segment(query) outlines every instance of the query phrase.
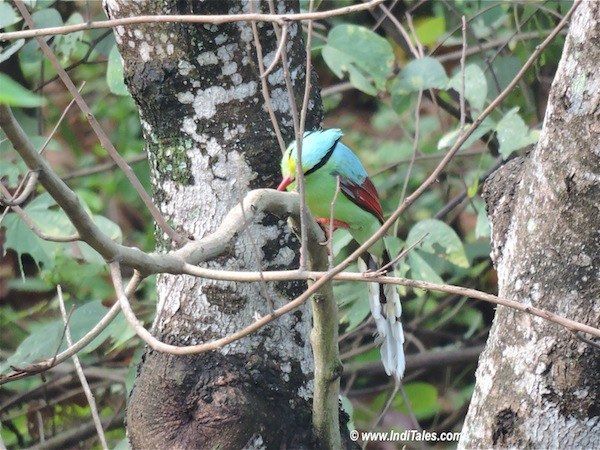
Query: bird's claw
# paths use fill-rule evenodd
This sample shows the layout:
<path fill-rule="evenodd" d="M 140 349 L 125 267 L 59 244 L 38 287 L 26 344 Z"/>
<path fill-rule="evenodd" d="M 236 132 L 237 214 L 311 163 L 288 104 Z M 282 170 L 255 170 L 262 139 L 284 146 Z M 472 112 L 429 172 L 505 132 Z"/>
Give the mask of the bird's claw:
<path fill-rule="evenodd" d="M 379 270 L 381 269 L 375 270 L 370 269 L 362 273 L 365 278 L 374 278 L 378 277 L 383 276 L 387 273 L 387 270 Z"/>

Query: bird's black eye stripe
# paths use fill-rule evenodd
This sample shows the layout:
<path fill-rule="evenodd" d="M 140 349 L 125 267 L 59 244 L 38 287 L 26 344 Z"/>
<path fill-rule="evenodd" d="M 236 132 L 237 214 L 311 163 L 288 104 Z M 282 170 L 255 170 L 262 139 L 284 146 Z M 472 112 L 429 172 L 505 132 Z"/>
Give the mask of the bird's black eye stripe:
<path fill-rule="evenodd" d="M 314 172 L 326 164 L 332 155 L 338 143 L 341 138 L 337 139 L 331 147 L 319 162 L 307 171 L 306 171 L 304 175 L 307 176 Z"/>

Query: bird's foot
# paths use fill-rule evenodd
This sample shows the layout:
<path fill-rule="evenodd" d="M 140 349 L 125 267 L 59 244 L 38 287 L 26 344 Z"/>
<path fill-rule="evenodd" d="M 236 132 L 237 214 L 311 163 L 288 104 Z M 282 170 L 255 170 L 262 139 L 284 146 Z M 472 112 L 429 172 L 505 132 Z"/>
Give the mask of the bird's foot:
<path fill-rule="evenodd" d="M 363 276 L 366 278 L 374 278 L 382 276 L 383 276 L 388 272 L 385 270 L 378 269 L 376 270 L 368 269 L 367 271 L 363 272 Z"/>
<path fill-rule="evenodd" d="M 326 236 L 326 240 L 319 245 L 328 246 L 332 238 L 332 234 L 331 231 L 334 231 L 339 228 L 345 228 L 346 230 L 350 226 L 345 222 L 335 219 L 334 218 L 332 222 L 330 218 L 324 218 L 316 218 L 317 223 L 321 226 Z M 333 225 L 333 230 L 331 229 L 331 225 Z"/>

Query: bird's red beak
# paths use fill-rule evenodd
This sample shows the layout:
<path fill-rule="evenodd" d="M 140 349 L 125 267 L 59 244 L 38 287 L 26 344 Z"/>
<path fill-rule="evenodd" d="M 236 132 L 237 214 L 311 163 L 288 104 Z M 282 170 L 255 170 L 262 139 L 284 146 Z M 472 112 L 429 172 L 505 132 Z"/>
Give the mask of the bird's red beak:
<path fill-rule="evenodd" d="M 285 191 L 288 186 L 293 182 L 293 179 L 290 177 L 285 177 L 281 182 L 277 188 L 278 191 Z"/>

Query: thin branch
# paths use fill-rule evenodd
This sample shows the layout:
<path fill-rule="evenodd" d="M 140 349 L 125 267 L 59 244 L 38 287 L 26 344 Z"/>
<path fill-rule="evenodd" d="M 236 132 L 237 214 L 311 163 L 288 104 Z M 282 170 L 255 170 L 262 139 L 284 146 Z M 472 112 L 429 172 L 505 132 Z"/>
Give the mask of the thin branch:
<path fill-rule="evenodd" d="M 58 242 L 72 242 L 80 240 L 80 236 L 76 233 L 71 235 L 65 236 L 59 236 L 51 235 L 44 233 L 24 210 L 20 207 L 15 205 L 10 207 L 21 219 L 27 226 L 30 230 L 40 238 L 47 241 Z M 10 195 L 9 191 L 4 185 L 0 183 L 0 191 L 5 197 L 9 197 Z"/>
<path fill-rule="evenodd" d="M 88 44 L 88 49 L 83 57 L 65 68 L 65 72 L 69 72 L 80 65 L 88 63 L 89 58 L 92 54 L 97 45 L 101 42 L 108 36 L 112 33 L 112 28 L 104 32 L 99 36 Z M 35 89 L 34 92 L 38 91 L 42 89 L 47 85 L 55 81 L 60 78 L 59 75 L 55 75 L 55 76 L 47 80 L 46 80 Z"/>
<path fill-rule="evenodd" d="M 302 160 L 302 141 L 304 132 L 300 119 L 290 72 L 290 63 L 288 59 L 287 51 L 284 47 L 281 57 L 284 77 L 292 118 L 295 137 L 297 157 L 296 158 L 296 184 L 298 192 L 300 196 L 300 241 L 301 245 L 300 252 L 300 269 L 304 270 L 306 266 L 308 248 L 307 237 L 307 210 L 305 192 L 305 184 Z M 282 40 L 282 34 L 275 21 L 272 25 L 278 40 Z M 305 87 L 310 91 L 310 72 L 306 70 Z M 272 15 L 275 11 L 273 0 L 269 0 L 268 4 Z M 307 55 L 307 68 L 308 70 L 310 63 L 310 51 Z M 302 111 L 307 105 L 308 101 L 303 102 Z"/>
<path fill-rule="evenodd" d="M 36 172 L 29 171 L 23 178 L 12 196 L 8 190 L 3 191 L 3 198 L 0 198 L 0 205 L 8 207 L 17 206 L 23 203 L 32 193 L 36 186 L 38 177 Z"/>
<path fill-rule="evenodd" d="M 80 31 L 138 24 L 155 23 L 188 23 L 221 24 L 244 21 L 272 22 L 281 25 L 287 22 L 293 21 L 322 20 L 372 8 L 383 2 L 385 0 L 372 0 L 366 3 L 348 6 L 321 12 L 286 14 L 262 14 L 258 13 L 217 15 L 146 15 L 101 21 L 95 21 L 84 23 L 54 27 L 0 33 L 0 41 L 4 41 L 25 38 L 66 34 Z"/>
<path fill-rule="evenodd" d="M 420 59 L 424 57 L 424 48 L 417 36 L 416 30 L 414 26 L 411 13 L 407 11 L 405 14 L 409 28 L 413 36 L 419 55 Z"/>
<path fill-rule="evenodd" d="M 460 102 L 460 130 L 464 127 L 466 118 L 465 99 L 466 86 L 465 85 L 465 66 L 467 45 L 466 30 L 466 22 L 464 14 L 461 19 L 462 25 L 462 52 L 460 61 L 461 79 L 461 89 L 459 94 Z"/>
<path fill-rule="evenodd" d="M 409 182 L 411 173 L 414 165 L 418 150 L 418 146 L 420 135 L 420 111 L 423 94 L 423 90 L 419 90 L 417 101 L 415 109 L 415 127 L 413 139 L 413 143 L 412 154 L 406 176 L 404 182 L 400 197 L 400 203 L 402 203 L 405 197 Z"/>
<path fill-rule="evenodd" d="M 75 242 L 81 240 L 79 234 L 75 233 L 70 235 L 61 236 L 57 235 L 51 235 L 43 232 L 25 211 L 21 207 L 17 206 L 12 206 L 11 208 L 27 226 L 33 233 L 41 239 L 47 241 L 51 242 L 64 243 Z M 2 193 L 8 192 L 4 186 L 0 184 L 0 189 L 4 192 Z"/>
<path fill-rule="evenodd" d="M 309 20 L 308 27 L 306 45 L 306 59 L 305 82 L 303 100 L 300 116 L 299 127 L 296 138 L 298 157 L 298 187 L 301 198 L 300 208 L 301 230 L 301 252 L 307 252 L 307 220 L 304 175 L 302 165 L 302 140 L 305 132 L 306 120 L 310 98 L 312 71 L 312 40 L 313 22 Z M 336 423 L 337 434 L 337 438 L 333 439 L 339 444 L 339 428 Z M 310 0 L 309 7 L 309 11 L 312 11 L 313 4 L 313 0 Z M 304 269 L 304 266 L 301 254 L 300 269 Z M 293 91 L 289 92 L 293 97 Z M 337 410 L 337 399 L 336 401 L 336 412 Z M 287 59 L 287 54 L 283 56 Z M 330 446 L 334 443 L 329 442 Z M 336 343 L 337 341 L 337 332 L 336 334 Z M 288 68 L 288 76 L 289 74 L 289 66 Z"/>
<path fill-rule="evenodd" d="M 88 176 L 108 171 L 118 166 L 114 161 L 110 161 L 102 163 L 89 167 L 75 170 L 62 176 L 62 179 L 65 181 Z M 145 153 L 141 153 L 130 158 L 125 161 L 129 164 L 133 164 L 148 160 L 147 159 L 147 155 Z"/>
<path fill-rule="evenodd" d="M 407 45 L 411 52 L 416 58 L 420 58 L 421 56 L 419 52 L 414 45 L 411 40 L 410 36 L 402 24 L 390 11 L 385 5 L 381 4 L 379 7 L 395 26 L 404 39 Z"/>
<path fill-rule="evenodd" d="M 118 152 L 104 131 L 100 124 L 64 69 L 62 67 L 56 56 L 44 39 L 36 37 L 37 42 L 45 56 L 48 58 L 66 87 L 75 100 L 80 109 L 85 115 L 98 138 L 101 144 L 124 173 L 150 212 L 160 229 L 170 237 L 175 242 L 182 244 L 187 240 L 178 234 L 167 222 L 143 187 L 131 168 Z M 30 14 L 22 0 L 14 0 L 15 4 L 29 27 L 33 28 L 34 24 Z"/>
<path fill-rule="evenodd" d="M 253 21 L 251 25 L 257 56 L 257 61 L 259 70 L 261 85 L 261 89 L 266 108 L 268 113 L 282 154 L 285 153 L 286 147 L 272 104 L 271 98 L 270 96 L 267 77 L 263 77 L 265 71 L 262 48 L 256 23 Z M 249 4 L 250 11 L 253 12 L 254 6 L 254 2 L 250 1 Z"/>
<path fill-rule="evenodd" d="M 321 89 L 321 97 L 325 97 L 333 95 L 350 90 L 355 89 L 351 82 L 342 82 L 336 84 L 325 87 Z"/>
<path fill-rule="evenodd" d="M 258 62 L 258 69 L 260 76 L 261 89 L 266 108 L 273 127 L 279 148 L 282 154 L 285 153 L 285 142 L 281 134 L 281 130 L 273 109 L 273 104 L 271 101 L 271 96 L 269 93 L 269 85 L 267 77 L 263 77 L 262 75 L 265 71 L 265 66 L 263 60 L 262 47 L 256 26 L 256 22 L 252 22 L 252 33 L 254 36 L 254 47 L 256 47 L 256 58 Z M 252 8 L 254 3 L 250 1 L 250 8 Z"/>
<path fill-rule="evenodd" d="M 282 29 L 281 36 L 279 40 L 279 44 L 272 62 L 266 70 L 261 74 L 261 78 L 265 78 L 273 71 L 281 57 L 282 53 L 287 41 L 288 28 L 288 24 L 284 22 Z M 310 24 L 313 22 L 311 21 L 308 23 Z"/>
<path fill-rule="evenodd" d="M 330 204 L 330 214 L 329 218 L 327 242 L 328 252 L 328 269 L 330 270 L 333 266 L 334 262 L 333 245 L 334 223 L 334 215 L 335 205 L 341 189 L 340 175 L 336 175 L 336 188 L 332 200 Z"/>
<path fill-rule="evenodd" d="M 82 366 L 77 354 L 73 354 L 72 358 L 75 368 L 77 374 L 90 407 L 91 413 L 100 442 L 101 446 L 104 450 L 108 450 L 108 447 L 100 419 L 95 399 L 83 371 Z M 59 305 L 65 328 L 66 339 L 69 346 L 73 345 L 72 337 L 68 323 L 68 319 L 62 292 L 61 286 L 57 285 L 57 293 L 59 301 Z"/>
<path fill-rule="evenodd" d="M 401 385 L 399 380 L 395 380 L 393 389 L 380 413 L 376 419 L 371 425 L 370 429 L 374 429 L 378 427 L 381 421 L 389 409 Z M 362 449 L 365 449 L 368 442 L 366 440 L 363 444 Z"/>
<path fill-rule="evenodd" d="M 399 261 L 405 258 L 408 254 L 412 250 L 424 240 L 430 233 L 426 233 L 412 244 L 402 251 L 394 258 L 382 267 L 378 269 L 377 274 L 384 275 L 389 267 L 392 267 L 392 273 L 393 271 L 393 266 Z"/>
<path fill-rule="evenodd" d="M 0 201 L 1 204 L 7 206 L 15 206 L 19 205 L 25 201 L 33 191 L 38 181 L 38 173 L 34 171 L 29 171 L 21 181 L 15 192 L 19 192 L 25 182 L 26 184 L 21 193 L 12 197 L 10 200 L 4 200 Z M 61 115 L 50 133 L 39 150 L 39 154 L 43 154 L 49 143 L 54 136 L 65 117 L 75 100 L 73 98 L 62 112 Z M 86 82 L 84 80 L 79 89 L 80 93 Z"/>
<path fill-rule="evenodd" d="M 525 40 L 529 40 L 548 36 L 553 30 L 537 30 L 535 31 L 529 31 L 518 34 L 509 38 L 500 38 L 481 43 L 479 47 L 469 47 L 466 52 L 466 56 L 472 56 L 488 50 L 507 45 L 514 39 Z M 440 63 L 456 60 L 462 58 L 462 49 L 435 56 L 435 57 Z"/>
<path fill-rule="evenodd" d="M 290 270 L 286 271 L 263 271 L 264 280 L 269 281 L 315 280 L 319 281 L 326 279 L 331 279 L 341 281 L 373 282 L 385 284 L 394 284 L 409 287 L 463 296 L 495 304 L 509 307 L 513 309 L 540 317 L 560 325 L 572 331 L 580 331 L 600 338 L 600 329 L 568 319 L 548 311 L 511 300 L 499 297 L 470 288 L 445 284 L 439 284 L 399 277 L 381 276 L 375 276 L 369 273 L 363 273 L 341 272 L 331 276 L 331 271 L 323 272 L 309 271 L 305 273 L 298 270 Z M 226 281 L 255 282 L 260 280 L 260 274 L 256 272 L 240 272 L 226 271 L 196 267 L 186 264 L 184 273 L 199 277 Z M 304 293 L 293 301 L 294 302 L 303 297 Z"/>

